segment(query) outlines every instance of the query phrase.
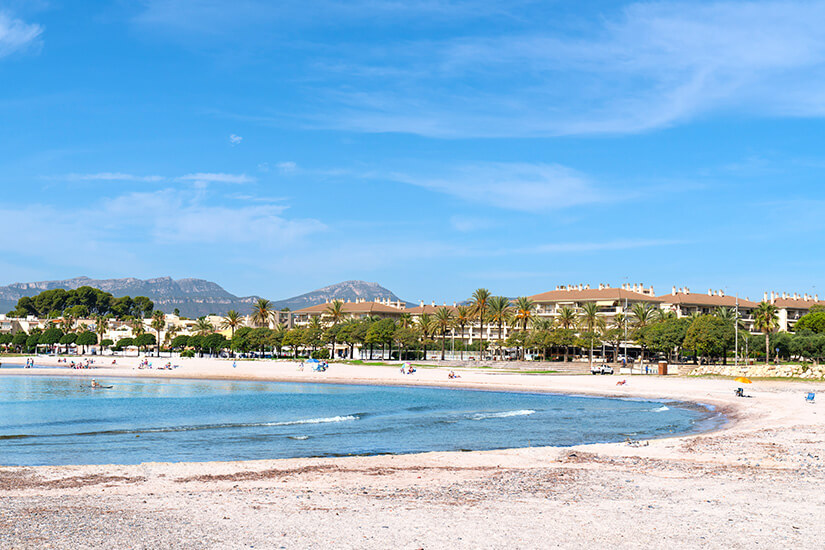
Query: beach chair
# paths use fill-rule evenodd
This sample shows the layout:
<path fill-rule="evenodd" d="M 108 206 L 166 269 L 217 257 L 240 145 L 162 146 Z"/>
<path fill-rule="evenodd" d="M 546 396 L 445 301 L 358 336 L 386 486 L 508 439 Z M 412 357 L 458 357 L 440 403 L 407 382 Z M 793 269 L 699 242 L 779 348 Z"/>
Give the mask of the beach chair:
<path fill-rule="evenodd" d="M 806 397 L 806 402 L 809 403 L 814 403 L 815 401 L 815 393 L 813 392 L 809 392 Z"/>

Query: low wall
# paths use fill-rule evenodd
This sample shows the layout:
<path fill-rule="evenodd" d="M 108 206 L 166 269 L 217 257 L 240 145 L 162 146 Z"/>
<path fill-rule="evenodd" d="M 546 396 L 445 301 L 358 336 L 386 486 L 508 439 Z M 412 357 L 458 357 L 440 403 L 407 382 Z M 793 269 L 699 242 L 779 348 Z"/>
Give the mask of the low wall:
<path fill-rule="evenodd" d="M 730 365 L 702 365 L 694 368 L 688 375 L 710 375 L 757 377 L 781 377 L 811 379 L 820 380 L 825 378 L 825 365 L 803 365 L 799 364 L 793 365 L 769 365 L 761 364 L 736 366 Z"/>

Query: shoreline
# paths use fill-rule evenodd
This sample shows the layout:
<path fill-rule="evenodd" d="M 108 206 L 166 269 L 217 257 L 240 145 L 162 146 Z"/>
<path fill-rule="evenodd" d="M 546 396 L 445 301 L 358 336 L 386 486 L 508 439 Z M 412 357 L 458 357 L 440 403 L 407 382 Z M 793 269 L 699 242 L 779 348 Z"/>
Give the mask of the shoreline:
<path fill-rule="evenodd" d="M 299 371 L 293 362 L 245 362 L 233 370 L 232 361 L 186 360 L 175 371 L 136 370 L 129 364 L 88 370 L 0 368 L 0 375 L 152 378 L 367 384 L 526 392 L 680 401 L 714 406 L 728 421 L 716 430 L 644 440 L 637 446 L 624 443 L 601 443 L 563 447 L 531 447 L 481 451 L 213 462 L 150 462 L 132 465 L 0 467 L 0 504 L 9 512 L 0 522 L 0 546 L 39 546 L 44 539 L 56 547 L 96 546 L 189 547 L 385 548 L 389 547 L 542 548 L 552 544 L 568 548 L 601 546 L 627 548 L 655 545 L 673 547 L 741 547 L 743 530 L 749 533 L 748 543 L 770 548 L 791 545 L 802 548 L 825 546 L 825 532 L 819 516 L 825 503 L 825 414 L 803 400 L 805 391 L 825 392 L 823 383 L 756 382 L 746 388 L 752 399 L 734 397 L 735 381 L 667 376 L 516 375 L 463 371 L 459 380 L 446 380 L 448 369 L 419 369 L 415 375 L 403 375 L 394 367 L 332 364 L 326 373 Z M 102 527 L 110 538 L 93 534 Z M 31 509 L 44 511 L 31 520 Z M 31 532 L 48 532 L 37 540 Z M 646 521 L 631 520 L 640 513 Z M 614 385 L 624 377 L 626 386 Z"/>
<path fill-rule="evenodd" d="M 78 370 L 48 369 L 41 368 L 29 369 L 16 368 L 6 373 L 0 368 L 0 376 L 62 378 L 97 378 L 102 381 L 143 379 L 156 381 L 171 380 L 191 380 L 254 382 L 297 384 L 313 384 L 378 387 L 408 388 L 413 389 L 422 388 L 457 391 L 469 391 L 499 393 L 513 393 L 529 395 L 545 395 L 594 399 L 612 399 L 664 404 L 674 407 L 697 411 L 704 414 L 691 428 L 677 433 L 667 434 L 663 433 L 652 437 L 632 439 L 639 442 L 666 439 L 672 439 L 713 433 L 730 427 L 735 420 L 726 414 L 727 408 L 697 401 L 659 397 L 594 393 L 583 390 L 572 393 L 546 388 L 530 389 L 526 388 L 510 389 L 488 385 L 469 384 L 460 386 L 436 381 L 429 381 L 418 384 L 410 384 L 403 381 L 389 381 L 378 379 L 363 381 L 344 380 L 339 378 L 298 381 L 281 377 L 269 377 L 229 376 L 225 377 L 209 376 L 177 376 L 164 370 L 163 377 L 149 370 L 129 373 L 119 371 L 101 376 L 87 369 Z M 474 449 L 447 451 L 419 451 L 402 453 L 392 452 L 371 453 L 367 452 L 351 455 L 322 455 L 256 459 L 251 460 L 282 460 L 328 458 L 414 455 L 432 452 L 457 453 L 496 451 L 533 448 L 562 449 L 607 444 L 622 444 L 631 440 L 629 436 L 624 442 L 620 439 L 590 443 L 577 443 L 569 445 L 535 445 L 528 447 L 501 447 L 493 449 Z M 31 465 L 32 468 L 70 466 L 116 466 L 135 465 L 141 463 L 99 463 L 79 464 Z M 186 463 L 197 464 L 215 462 L 225 462 L 225 460 L 205 459 Z M 25 467 L 18 465 L 0 464 L 0 468 Z M 250 460 L 236 460 L 241 464 Z M 172 464 L 177 462 L 156 462 L 152 463 L 167 463 Z"/>

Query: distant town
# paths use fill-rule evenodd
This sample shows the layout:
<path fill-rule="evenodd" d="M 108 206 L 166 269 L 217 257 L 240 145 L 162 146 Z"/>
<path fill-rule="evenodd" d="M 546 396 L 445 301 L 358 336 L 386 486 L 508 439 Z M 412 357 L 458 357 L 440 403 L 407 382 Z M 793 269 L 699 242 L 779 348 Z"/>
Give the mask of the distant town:
<path fill-rule="evenodd" d="M 495 295 L 482 287 L 464 304 L 409 303 L 389 298 L 332 300 L 295 310 L 275 309 L 270 301 L 258 297 L 247 311 L 230 310 L 226 314 L 186 318 L 177 311 L 161 312 L 147 297 L 119 297 L 92 287 L 46 290 L 33 297 L 20 297 L 16 309 L 0 317 L 0 343 L 7 351 L 73 353 L 225 354 L 232 353 L 362 360 L 419 358 L 463 360 L 490 359 L 621 361 L 659 357 L 674 360 L 726 360 L 730 357 L 818 359 L 825 351 L 820 335 L 825 327 L 825 303 L 817 295 L 766 291 L 759 302 L 710 289 L 703 293 L 673 286 L 669 293 L 655 294 L 653 287 L 640 284 L 607 285 L 576 284 L 560 286 L 546 292 L 514 299 Z"/>

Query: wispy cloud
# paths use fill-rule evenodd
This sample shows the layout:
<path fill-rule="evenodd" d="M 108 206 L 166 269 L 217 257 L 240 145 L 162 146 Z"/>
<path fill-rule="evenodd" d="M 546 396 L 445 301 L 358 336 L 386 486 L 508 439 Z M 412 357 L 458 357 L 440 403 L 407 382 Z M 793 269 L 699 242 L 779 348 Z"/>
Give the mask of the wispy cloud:
<path fill-rule="evenodd" d="M 229 137 L 229 141 L 232 146 L 238 145 L 239 144 L 243 141 L 243 137 L 240 136 L 235 134 L 231 134 Z"/>
<path fill-rule="evenodd" d="M 351 51 L 337 78 L 328 74 L 324 84 L 337 81 L 341 85 L 326 94 L 329 110 L 318 114 L 313 125 L 369 132 L 406 132 L 439 137 L 551 136 L 555 135 L 640 132 L 677 124 L 714 112 L 739 113 L 755 116 L 792 116 L 819 117 L 825 115 L 825 96 L 821 93 L 825 79 L 825 2 L 787 1 L 762 2 L 717 2 L 635 3 L 613 15 L 594 19 L 597 23 L 574 36 L 536 29 L 425 41 L 399 43 L 379 50 L 367 49 L 359 56 Z"/>
<path fill-rule="evenodd" d="M 60 206 L 48 204 L 6 205 L 0 208 L 0 218 L 15 227 L 29 227 L 25 232 L 0 234 L 0 252 L 27 258 L 38 258 L 64 266 L 69 265 L 111 272 L 113 266 L 128 271 L 144 262 L 142 258 L 164 253 L 176 257 L 183 253 L 181 246 L 206 246 L 211 250 L 231 255 L 235 244 L 248 255 L 258 255 L 297 246 L 307 237 L 326 230 L 326 225 L 315 219 L 286 216 L 286 205 L 236 203 L 221 201 L 212 204 L 206 203 L 187 190 L 164 189 L 156 191 L 128 193 L 105 199 L 85 207 L 68 210 Z M 80 256 L 71 252 L 81 244 L 85 253 Z M 41 220 L 34 226 L 29 222 L 33 219 Z"/>
<path fill-rule="evenodd" d="M 190 181 L 196 184 L 220 183 L 237 184 L 255 183 L 256 178 L 242 174 L 216 173 L 193 173 L 182 176 L 178 179 L 182 181 Z"/>
<path fill-rule="evenodd" d="M 0 11 L 0 57 L 6 56 L 21 50 L 37 41 L 42 34 L 43 28 L 39 25 L 26 23 L 18 19 L 13 18 Z"/>
<path fill-rule="evenodd" d="M 161 176 L 156 175 L 140 176 L 126 173 L 112 172 L 99 172 L 101 173 L 80 174 L 74 173 L 64 176 L 63 179 L 70 181 L 116 181 L 139 182 L 159 182 L 165 179 Z"/>
<path fill-rule="evenodd" d="M 483 203 L 503 208 L 527 211 L 542 211 L 610 200 L 609 195 L 596 189 L 586 176 L 566 167 L 552 164 L 506 163 L 479 163 L 448 169 L 443 173 L 432 177 L 395 173 L 388 175 L 388 179 L 422 187 L 470 201 Z"/>
<path fill-rule="evenodd" d="M 297 171 L 298 167 L 297 163 L 290 161 L 283 162 L 278 162 L 277 167 L 281 173 L 293 173 Z"/>
<path fill-rule="evenodd" d="M 284 217 L 285 205 L 257 204 L 232 207 L 224 203 L 217 205 L 208 205 L 192 199 L 189 193 L 172 189 L 166 189 L 148 193 L 131 193 L 104 202 L 103 211 L 114 219 L 124 220 L 125 224 L 138 224 L 147 228 L 153 241 L 163 244 L 177 244 L 196 243 L 203 244 L 258 243 L 265 247 L 270 247 L 289 244 L 296 240 L 324 229 L 324 223 L 311 219 L 290 220 Z M 141 216 L 135 216 L 134 212 L 140 212 Z"/>

